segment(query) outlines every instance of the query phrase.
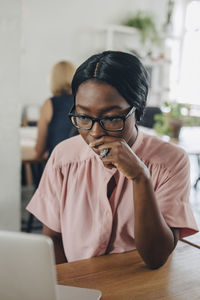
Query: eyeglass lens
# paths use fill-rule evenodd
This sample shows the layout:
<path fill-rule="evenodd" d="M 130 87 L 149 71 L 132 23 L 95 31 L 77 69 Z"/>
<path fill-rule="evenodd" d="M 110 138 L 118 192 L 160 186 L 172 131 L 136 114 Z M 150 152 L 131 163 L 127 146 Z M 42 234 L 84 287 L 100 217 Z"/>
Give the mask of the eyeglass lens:
<path fill-rule="evenodd" d="M 100 123 L 102 127 L 106 130 L 120 130 L 122 129 L 124 125 L 124 121 L 120 118 L 116 118 L 108 119 L 105 118 L 105 119 L 100 120 Z M 93 124 L 93 121 L 90 119 L 86 117 L 82 116 L 73 116 L 72 119 L 73 124 L 80 129 L 91 129 Z"/>

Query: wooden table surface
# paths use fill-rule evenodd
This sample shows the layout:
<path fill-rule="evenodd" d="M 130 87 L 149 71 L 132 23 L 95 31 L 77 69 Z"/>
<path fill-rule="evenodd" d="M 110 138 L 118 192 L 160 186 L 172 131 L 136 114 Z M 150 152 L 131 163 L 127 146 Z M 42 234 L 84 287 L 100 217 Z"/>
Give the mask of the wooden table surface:
<path fill-rule="evenodd" d="M 35 161 L 34 158 L 36 153 L 35 152 L 35 147 L 37 135 L 37 127 L 30 127 L 26 126 L 28 127 L 21 127 L 20 130 L 20 136 L 21 154 L 21 158 L 22 162 L 30 162 Z"/>
<path fill-rule="evenodd" d="M 169 300 L 200 300 L 200 249 L 179 241 L 177 246 L 165 265 L 159 269 L 155 270 L 149 270 L 144 264 L 136 250 L 128 253 L 107 255 L 69 263 L 57 265 L 57 274 L 58 284 L 97 289 L 102 291 L 102 300 L 129 300 L 133 299 L 150 300 L 162 299 Z"/>
<path fill-rule="evenodd" d="M 200 232 L 196 233 L 196 234 L 183 238 L 182 241 L 187 243 L 191 245 L 200 249 Z"/>

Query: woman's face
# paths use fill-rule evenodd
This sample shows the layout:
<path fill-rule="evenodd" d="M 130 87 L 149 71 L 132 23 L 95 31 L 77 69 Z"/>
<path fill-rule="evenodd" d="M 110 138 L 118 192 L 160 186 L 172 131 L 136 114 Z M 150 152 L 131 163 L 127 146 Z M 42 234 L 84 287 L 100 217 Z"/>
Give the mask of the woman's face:
<path fill-rule="evenodd" d="M 123 116 L 127 115 L 131 108 L 127 101 L 123 98 L 115 88 L 108 84 L 101 82 L 90 80 L 81 84 L 78 89 L 76 96 L 76 111 L 78 115 L 89 116 L 95 118 L 99 118 L 117 116 Z M 126 118 L 124 129 L 121 131 L 115 132 L 107 131 L 102 128 L 98 122 L 95 122 L 90 130 L 83 130 L 79 129 L 79 132 L 88 145 L 89 144 L 100 138 L 104 136 L 110 136 L 118 138 L 123 138 L 130 146 L 134 143 L 137 133 L 135 126 L 135 114 L 133 113 L 127 120 Z"/>

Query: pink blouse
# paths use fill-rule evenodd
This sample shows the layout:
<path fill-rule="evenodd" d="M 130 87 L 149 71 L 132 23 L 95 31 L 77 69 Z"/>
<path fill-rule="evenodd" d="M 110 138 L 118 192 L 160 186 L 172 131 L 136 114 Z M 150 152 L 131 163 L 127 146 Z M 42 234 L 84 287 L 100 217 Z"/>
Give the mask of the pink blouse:
<path fill-rule="evenodd" d="M 90 149 L 81 136 L 75 136 L 59 144 L 54 150 L 47 164 L 38 188 L 26 209 L 33 214 L 44 224 L 56 232 L 62 232 L 63 243 L 66 257 L 69 262 L 101 255 L 108 253 L 120 253 L 135 249 L 134 228 L 134 217 L 133 186 L 132 181 L 128 180 L 116 168 L 110 169 L 105 168 L 99 157 Z M 147 135 L 139 130 L 137 138 L 131 149 L 146 165 L 150 172 L 158 204 L 167 224 L 171 227 L 181 228 L 181 237 L 193 234 L 198 231 L 189 202 L 190 186 L 190 169 L 188 157 L 184 151 L 179 147 L 163 141 L 154 136 Z M 117 184 L 110 198 L 107 198 L 107 185 L 113 174 Z"/>

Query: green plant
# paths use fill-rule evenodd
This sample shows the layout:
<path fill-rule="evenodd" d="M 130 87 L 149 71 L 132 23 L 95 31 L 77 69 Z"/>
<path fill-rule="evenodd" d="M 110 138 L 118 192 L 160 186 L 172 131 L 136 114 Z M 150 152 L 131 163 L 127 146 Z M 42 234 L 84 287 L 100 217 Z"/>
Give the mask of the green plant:
<path fill-rule="evenodd" d="M 159 34 L 158 33 L 154 20 L 154 18 L 150 15 L 144 12 L 140 11 L 138 11 L 135 15 L 131 16 L 126 20 L 123 23 L 123 25 L 133 27 L 139 30 L 141 35 L 141 41 L 144 45 L 146 41 L 149 40 L 154 44 L 160 45 L 161 41 L 161 38 Z"/>
<path fill-rule="evenodd" d="M 154 116 L 155 123 L 154 126 L 155 131 L 160 135 L 167 135 L 171 137 L 171 138 L 175 138 L 178 139 L 179 133 L 182 126 L 198 126 L 199 122 L 198 118 L 190 116 L 190 106 L 186 104 L 182 104 L 174 102 L 165 102 L 164 105 L 166 112 L 162 114 L 158 114 Z"/>

